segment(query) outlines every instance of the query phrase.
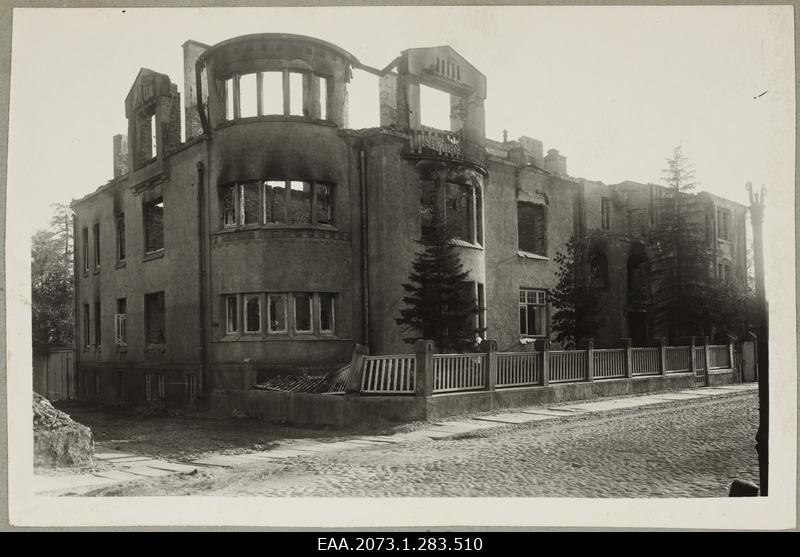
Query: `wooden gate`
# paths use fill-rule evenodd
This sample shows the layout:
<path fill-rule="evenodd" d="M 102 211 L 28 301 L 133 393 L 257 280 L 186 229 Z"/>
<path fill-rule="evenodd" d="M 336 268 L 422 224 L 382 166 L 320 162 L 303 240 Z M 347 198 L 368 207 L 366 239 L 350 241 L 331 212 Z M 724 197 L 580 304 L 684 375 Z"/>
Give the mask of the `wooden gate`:
<path fill-rule="evenodd" d="M 740 370 L 742 382 L 752 382 L 757 380 L 756 359 L 756 352 L 755 343 L 751 341 L 746 341 L 741 343 L 741 366 Z"/>
<path fill-rule="evenodd" d="M 51 401 L 76 398 L 77 396 L 77 378 L 75 370 L 73 349 L 69 348 L 51 348 L 47 351 L 46 368 L 46 397 Z"/>

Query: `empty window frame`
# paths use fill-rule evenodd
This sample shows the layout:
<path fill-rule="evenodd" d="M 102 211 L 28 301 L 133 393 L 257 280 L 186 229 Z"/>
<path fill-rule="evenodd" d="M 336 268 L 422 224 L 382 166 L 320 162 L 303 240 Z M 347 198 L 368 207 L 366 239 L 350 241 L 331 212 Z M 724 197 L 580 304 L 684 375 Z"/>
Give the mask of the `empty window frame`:
<path fill-rule="evenodd" d="M 91 346 L 90 325 L 90 308 L 89 304 L 83 304 L 83 330 L 84 346 Z"/>
<path fill-rule="evenodd" d="M 158 148 L 157 144 L 158 136 L 157 132 L 158 128 L 158 120 L 155 114 L 150 116 L 150 148 L 149 157 L 154 158 L 158 155 Z"/>
<path fill-rule="evenodd" d="M 283 71 L 269 71 L 267 72 L 261 72 L 261 115 L 284 115 L 283 90 Z"/>
<path fill-rule="evenodd" d="M 546 219 L 545 206 L 521 201 L 517 204 L 518 232 L 518 250 L 526 252 L 536 254 L 543 256 L 547 256 Z"/>
<path fill-rule="evenodd" d="M 93 255 L 94 265 L 95 269 L 99 269 L 101 260 L 100 253 L 100 224 L 96 222 L 93 226 L 93 230 L 94 256 Z"/>
<path fill-rule="evenodd" d="M 84 273 L 88 273 L 89 269 L 89 263 L 90 259 L 89 254 L 89 237 L 88 228 L 84 227 L 82 230 L 82 241 L 83 261 L 83 265 Z"/>
<path fill-rule="evenodd" d="M 731 213 L 728 209 L 718 208 L 717 211 L 717 235 L 718 239 L 729 241 L 730 240 L 731 224 Z"/>
<path fill-rule="evenodd" d="M 239 118 L 255 117 L 258 116 L 258 99 L 257 76 L 256 72 L 255 73 L 245 74 L 239 76 L 238 86 L 239 90 Z"/>
<path fill-rule="evenodd" d="M 451 111 L 451 98 L 449 93 L 424 85 L 419 85 L 420 117 L 420 121 L 423 126 L 447 131 L 451 131 L 451 123 L 450 119 Z"/>
<path fill-rule="evenodd" d="M 319 315 L 319 329 L 321 333 L 333 333 L 335 325 L 335 294 L 329 293 L 321 293 L 318 295 Z"/>
<path fill-rule="evenodd" d="M 730 262 L 726 261 L 718 263 L 717 268 L 719 281 L 725 283 L 729 282 L 731 278 L 731 269 Z"/>
<path fill-rule="evenodd" d="M 475 231 L 475 223 L 473 191 L 473 187 L 452 183 L 446 183 L 446 204 L 445 217 L 449 233 L 453 238 L 457 238 L 467 242 L 473 243 L 476 239 L 473 235 Z"/>
<path fill-rule="evenodd" d="M 287 307 L 287 294 L 270 294 L 267 296 L 268 302 L 268 318 L 269 322 L 268 333 L 287 333 L 287 317 L 286 313 Z"/>
<path fill-rule="evenodd" d="M 600 252 L 595 252 L 590 255 L 589 260 L 591 287 L 599 289 L 606 289 L 609 285 L 608 263 L 606 255 Z"/>
<path fill-rule="evenodd" d="M 329 92 L 328 87 L 329 80 L 324 77 L 318 77 L 319 102 L 320 110 L 319 118 L 323 120 L 328 120 L 328 102 Z"/>
<path fill-rule="evenodd" d="M 431 180 L 421 180 L 420 185 L 421 189 L 420 194 L 420 213 L 421 235 L 426 236 L 432 229 L 437 208 L 437 183 Z"/>
<path fill-rule="evenodd" d="M 261 296 L 257 294 L 244 295 L 244 319 L 245 317 L 244 329 L 245 333 L 257 333 L 261 332 Z"/>
<path fill-rule="evenodd" d="M 289 102 L 288 100 L 289 115 L 300 116 L 306 115 L 304 108 L 304 80 L 306 79 L 303 73 L 297 72 L 288 72 L 289 82 Z"/>
<path fill-rule="evenodd" d="M 224 95 L 225 115 L 225 119 L 230 121 L 235 119 L 235 112 L 236 96 L 234 86 L 234 78 L 227 78 L 224 83 Z"/>
<path fill-rule="evenodd" d="M 94 345 L 99 347 L 102 343 L 101 334 L 101 309 L 100 302 L 94 302 L 94 319 L 95 323 L 94 332 Z"/>
<path fill-rule="evenodd" d="M 145 249 L 146 253 L 152 253 L 164 249 L 164 236 L 163 221 L 164 207 L 163 198 L 159 198 L 150 202 L 144 204 L 143 209 L 144 214 L 145 236 Z"/>
<path fill-rule="evenodd" d="M 308 333 L 312 332 L 312 320 L 311 311 L 312 307 L 311 302 L 311 294 L 303 293 L 298 293 L 294 295 L 294 332 Z"/>
<path fill-rule="evenodd" d="M 610 230 L 610 212 L 611 208 L 610 199 L 604 196 L 601 200 L 601 228 L 604 230 Z"/>
<path fill-rule="evenodd" d="M 335 185 L 318 182 L 282 180 L 257 180 L 229 185 L 221 186 L 219 194 L 222 227 L 227 228 L 243 225 L 267 224 L 316 225 L 335 225 Z"/>
<path fill-rule="evenodd" d="M 293 225 L 302 224 L 310 224 L 312 221 L 312 185 L 310 182 L 290 181 L 290 188 L 289 223 Z"/>
<path fill-rule="evenodd" d="M 156 374 L 157 393 L 158 399 L 165 399 L 165 382 L 163 374 Z"/>
<path fill-rule="evenodd" d="M 544 336 L 546 333 L 546 291 L 538 289 L 529 289 L 521 288 L 519 295 L 520 336 Z"/>
<path fill-rule="evenodd" d="M 115 218 L 116 228 L 116 244 L 117 262 L 121 262 L 125 261 L 126 257 L 125 234 L 125 212 L 117 214 Z"/>
<path fill-rule="evenodd" d="M 226 327 L 226 334 L 232 334 L 237 333 L 239 329 L 238 318 L 238 296 L 234 295 L 225 297 Z"/>
<path fill-rule="evenodd" d="M 165 344 L 165 296 L 163 291 L 145 295 L 145 340 L 147 345 L 156 344 Z"/>
<path fill-rule="evenodd" d="M 116 302 L 115 327 L 115 344 L 119 346 L 127 346 L 127 307 L 126 298 L 118 298 Z"/>

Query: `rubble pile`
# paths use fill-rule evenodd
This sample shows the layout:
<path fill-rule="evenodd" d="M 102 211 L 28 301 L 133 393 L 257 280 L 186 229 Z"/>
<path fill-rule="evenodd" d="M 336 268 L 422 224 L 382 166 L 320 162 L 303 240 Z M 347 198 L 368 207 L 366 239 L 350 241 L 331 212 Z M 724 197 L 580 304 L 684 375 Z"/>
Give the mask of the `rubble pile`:
<path fill-rule="evenodd" d="M 54 408 L 47 399 L 34 392 L 33 400 L 34 460 L 34 466 L 45 467 L 82 467 L 91 465 L 94 447 L 91 429 L 72 420 L 69 415 Z"/>

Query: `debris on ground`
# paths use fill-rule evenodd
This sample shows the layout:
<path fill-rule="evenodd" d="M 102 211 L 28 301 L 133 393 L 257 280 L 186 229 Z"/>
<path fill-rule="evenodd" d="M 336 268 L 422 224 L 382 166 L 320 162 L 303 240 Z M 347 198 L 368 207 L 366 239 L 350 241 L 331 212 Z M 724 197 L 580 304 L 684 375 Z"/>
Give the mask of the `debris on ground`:
<path fill-rule="evenodd" d="M 307 375 L 277 375 L 270 378 L 253 386 L 254 389 L 263 390 L 289 392 L 296 392 L 320 394 L 343 394 L 345 390 L 345 386 L 350 370 L 350 364 L 347 364 L 334 372 L 326 375 L 313 376 Z"/>
<path fill-rule="evenodd" d="M 34 465 L 38 467 L 84 467 L 91 466 L 94 449 L 93 437 L 90 428 L 76 422 L 67 414 L 53 407 L 49 400 L 34 392 L 33 399 L 34 459 Z"/>

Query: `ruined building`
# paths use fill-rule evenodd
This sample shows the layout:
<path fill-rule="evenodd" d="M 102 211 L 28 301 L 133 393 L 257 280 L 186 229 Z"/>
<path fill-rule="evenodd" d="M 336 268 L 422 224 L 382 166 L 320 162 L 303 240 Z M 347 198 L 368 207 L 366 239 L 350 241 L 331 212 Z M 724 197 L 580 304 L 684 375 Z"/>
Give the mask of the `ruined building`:
<path fill-rule="evenodd" d="M 570 178 L 565 157 L 534 138 L 494 141 L 485 138 L 486 77 L 449 46 L 407 49 L 382 71 L 368 66 L 340 47 L 313 38 L 280 33 L 240 36 L 211 46 L 188 40 L 184 45 L 184 110 L 177 87 L 167 75 L 141 69 L 125 101 L 128 135 L 114 137 L 114 179 L 75 203 L 77 364 L 83 396 L 126 401 L 165 399 L 168 405 L 218 401 L 272 374 L 326 373 L 349 361 L 355 344 L 366 344 L 374 354 L 412 351 L 395 321 L 418 240 L 436 206 L 443 209 L 482 311 L 480 322 L 502 350 L 518 350 L 527 339 L 548 337 L 551 332 L 548 292 L 556 285 L 555 255 L 570 237 L 596 229 L 602 237 L 595 248 L 607 271 L 597 286 L 603 291 L 605 326 L 597 335 L 598 345 L 618 342 L 621 336 L 647 343 L 646 298 L 639 267 L 647 260 L 638 239 L 652 223 L 654 186 L 626 182 L 612 186 Z M 720 273 L 744 269 L 744 207 L 703 193 L 708 212 L 710 241 L 718 247 Z M 348 85 L 356 70 L 379 75 L 380 127 L 356 130 L 348 128 Z M 449 130 L 427 127 L 420 92 L 429 87 L 450 95 Z"/>

